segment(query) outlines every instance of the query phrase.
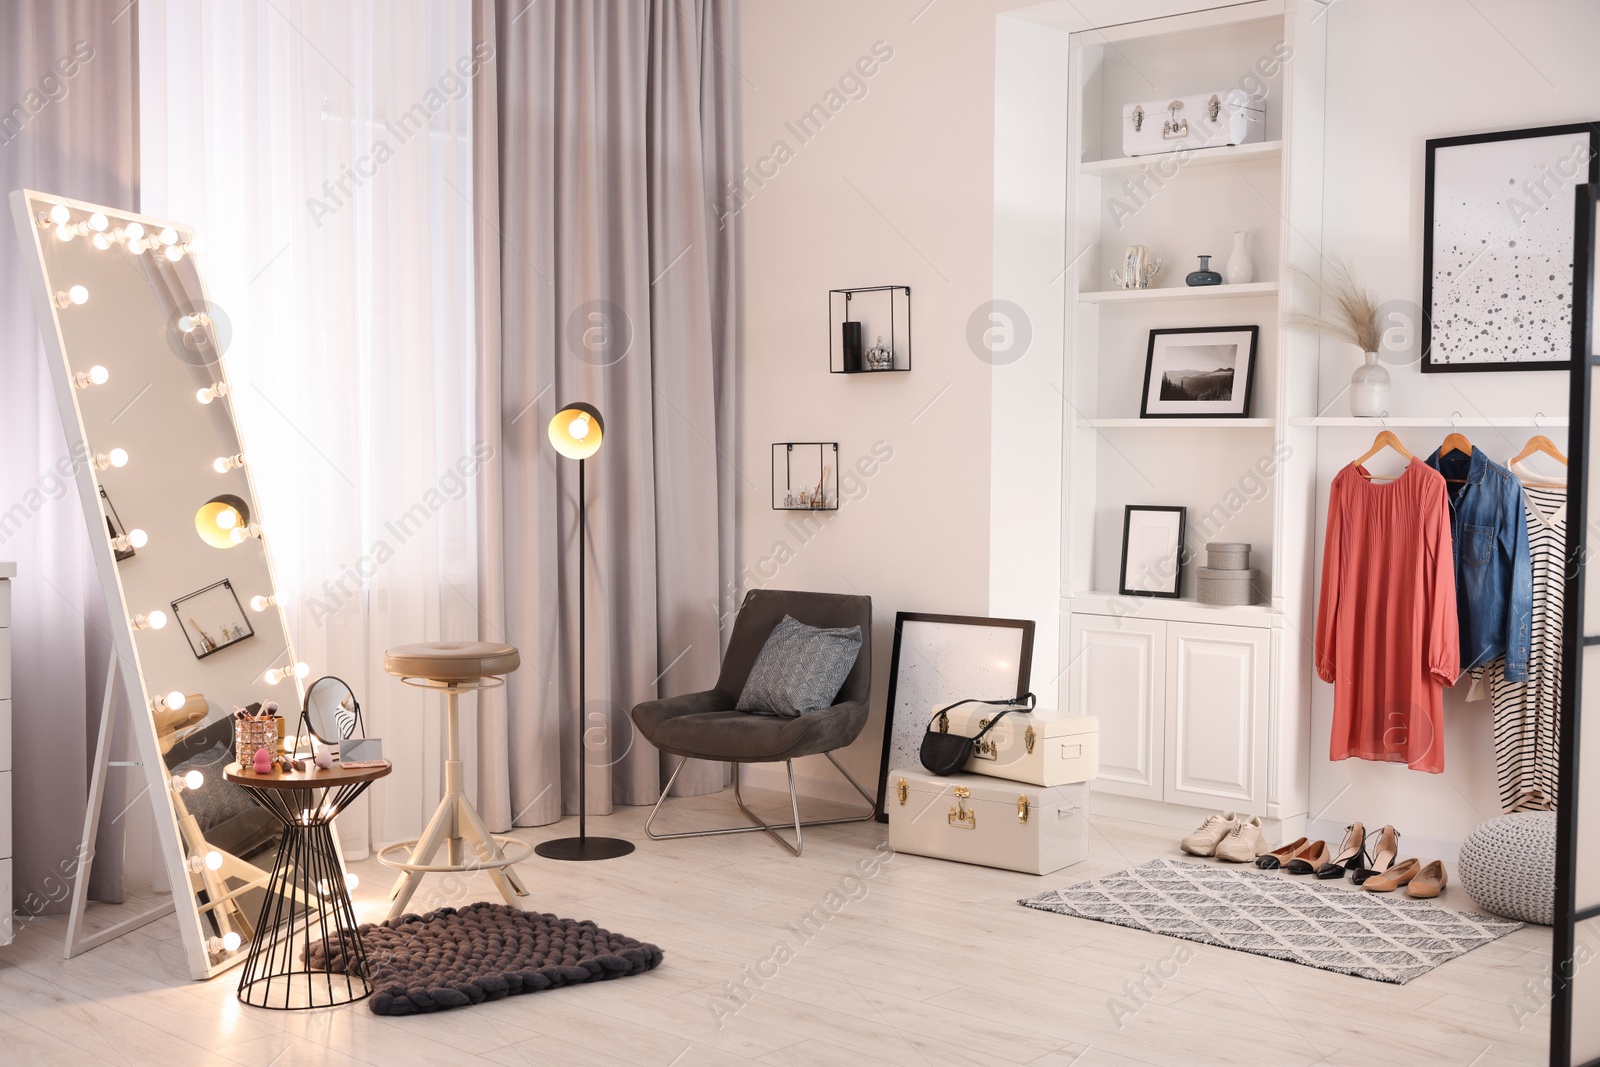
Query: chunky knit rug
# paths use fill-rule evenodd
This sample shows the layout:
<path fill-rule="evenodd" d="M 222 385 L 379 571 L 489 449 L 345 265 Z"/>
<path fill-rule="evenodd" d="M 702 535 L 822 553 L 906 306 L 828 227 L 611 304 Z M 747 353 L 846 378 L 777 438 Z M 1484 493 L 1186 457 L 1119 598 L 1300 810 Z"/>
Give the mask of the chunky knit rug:
<path fill-rule="evenodd" d="M 371 970 L 371 1012 L 382 1015 L 410 1015 L 454 1008 L 575 983 L 607 980 L 641 973 L 657 966 L 664 956 L 659 947 L 599 928 L 591 921 L 578 921 L 486 902 L 457 909 L 448 907 L 423 915 L 409 914 L 381 924 L 363 924 L 358 928 Z M 313 968 L 342 971 L 347 963 L 336 941 L 331 955 L 323 941 L 311 944 L 307 960 Z"/>
<path fill-rule="evenodd" d="M 1310 881 L 1281 873 L 1170 860 L 1159 860 L 1018 902 L 1024 906 L 1099 921 L 1294 962 L 1320 969 L 1401 985 L 1460 955 L 1520 928 L 1524 924 L 1474 913 L 1458 912 L 1423 901 Z"/>

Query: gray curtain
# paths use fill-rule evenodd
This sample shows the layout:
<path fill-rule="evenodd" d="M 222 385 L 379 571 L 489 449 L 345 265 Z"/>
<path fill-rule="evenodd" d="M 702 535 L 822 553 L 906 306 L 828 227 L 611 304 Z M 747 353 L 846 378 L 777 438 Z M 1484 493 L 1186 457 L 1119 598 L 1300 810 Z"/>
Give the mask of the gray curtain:
<path fill-rule="evenodd" d="M 552 451 L 546 424 L 563 403 L 582 400 L 596 405 L 604 417 L 604 445 L 588 463 L 588 698 L 580 747 L 588 766 L 589 812 L 657 799 L 666 761 L 634 731 L 628 712 L 640 700 L 708 688 L 715 682 L 722 645 L 723 592 L 733 578 L 733 433 L 734 359 L 739 329 L 739 220 L 717 212 L 740 166 L 735 0 L 543 0 L 476 0 L 474 40 L 495 53 L 475 84 L 475 128 L 481 424 L 496 457 L 481 483 L 480 605 L 484 638 L 510 641 L 523 651 L 523 668 L 480 704 L 480 807 L 494 826 L 546 824 L 576 810 L 580 735 L 576 705 L 577 465 Z M 686 795 L 716 791 L 729 781 L 725 766 L 707 763 L 686 769 L 675 790 Z"/>
<path fill-rule="evenodd" d="M 0 247 L 0 557 L 19 564 L 13 584 L 12 791 L 15 908 L 25 916 L 66 911 L 64 890 L 74 873 L 110 644 L 101 589 L 88 548 L 86 527 L 9 208 Z M 135 12 L 122 0 L 55 0 L 0 5 L 0 193 L 27 187 L 107 204 L 137 208 L 137 121 Z M 121 899 L 122 788 L 130 779 L 113 773 L 90 890 L 97 899 Z"/>

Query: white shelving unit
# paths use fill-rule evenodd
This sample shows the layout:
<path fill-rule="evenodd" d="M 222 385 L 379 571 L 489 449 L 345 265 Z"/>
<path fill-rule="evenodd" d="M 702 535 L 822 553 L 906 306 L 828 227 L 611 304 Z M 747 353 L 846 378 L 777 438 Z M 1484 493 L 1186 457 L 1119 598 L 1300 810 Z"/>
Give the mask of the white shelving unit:
<path fill-rule="evenodd" d="M 1570 423 L 1567 416 L 1549 416 L 1539 413 L 1533 415 L 1409 416 L 1362 417 L 1346 416 L 1292 417 L 1288 421 L 1292 427 L 1346 428 L 1355 427 L 1370 429 L 1375 433 L 1385 428 L 1549 428 L 1566 429 Z"/>
<path fill-rule="evenodd" d="M 1099 812 L 1189 827 L 1206 811 L 1229 809 L 1258 813 L 1270 824 L 1268 837 L 1294 836 L 1307 820 L 1313 531 L 1317 426 L 1317 341 L 1281 327 L 1293 264 L 1317 276 L 1321 222 L 1325 7 L 1307 0 L 1262 0 L 1073 34 L 1069 44 L 1067 247 L 1088 250 L 1067 274 L 1061 614 L 1067 710 L 1101 718 L 1101 773 L 1093 792 Z M 1251 408 L 1243 419 L 1140 419 L 1138 415 L 1151 328 L 1259 326 Z M 1265 88 L 1265 143 L 1194 151 L 1181 160 L 1122 156 L 1121 111 L 1125 103 L 1247 84 Z M 1187 507 L 1189 558 L 1179 599 L 1116 596 L 1123 513 L 1130 503 Z M 1195 600 L 1194 574 L 1208 540 L 1249 542 L 1260 574 L 1260 603 L 1216 609 Z M 1206 253 L 1221 270 L 1237 230 L 1250 230 L 1255 279 L 1247 284 L 1189 288 L 1180 283 Z M 1164 261 L 1157 289 L 1110 289 L 1109 271 L 1136 242 Z"/>

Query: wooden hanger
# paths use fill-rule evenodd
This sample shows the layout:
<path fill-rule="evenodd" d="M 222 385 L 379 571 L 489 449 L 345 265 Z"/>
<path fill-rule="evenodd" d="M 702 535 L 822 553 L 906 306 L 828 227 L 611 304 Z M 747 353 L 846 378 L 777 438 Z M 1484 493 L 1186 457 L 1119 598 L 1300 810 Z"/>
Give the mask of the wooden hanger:
<path fill-rule="evenodd" d="M 1509 461 L 1508 466 L 1514 465 L 1536 454 L 1542 453 L 1551 457 L 1564 466 L 1568 466 L 1568 460 L 1547 436 L 1536 435 L 1529 439 L 1521 452 Z M 1568 485 L 1564 482 L 1523 482 L 1525 486 L 1566 489 Z"/>
<path fill-rule="evenodd" d="M 1463 452 L 1470 456 L 1475 448 L 1465 436 L 1457 432 L 1452 432 L 1442 442 L 1439 449 L 1439 455 L 1441 459 L 1452 452 L 1459 451 Z M 1446 478 L 1446 482 L 1450 484 L 1464 484 L 1466 480 L 1458 478 Z"/>
<path fill-rule="evenodd" d="M 1370 459 L 1387 447 L 1397 452 L 1409 462 L 1416 458 L 1407 451 L 1393 432 L 1386 429 L 1377 434 L 1371 448 L 1361 456 L 1352 462 L 1352 466 L 1361 467 Z M 1387 482 L 1397 480 L 1392 477 L 1375 477 L 1369 474 L 1363 474 L 1369 482 Z"/>

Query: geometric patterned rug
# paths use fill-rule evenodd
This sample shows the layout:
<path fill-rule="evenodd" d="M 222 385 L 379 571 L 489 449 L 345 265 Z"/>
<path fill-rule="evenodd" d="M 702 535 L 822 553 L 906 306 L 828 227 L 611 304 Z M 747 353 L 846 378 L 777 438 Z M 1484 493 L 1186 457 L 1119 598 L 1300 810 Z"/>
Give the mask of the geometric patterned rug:
<path fill-rule="evenodd" d="M 1159 860 L 1017 902 L 1021 905 L 1294 962 L 1319 969 L 1402 985 L 1447 961 L 1519 929 L 1524 924 L 1481 914 L 1456 912 L 1424 901 L 1348 889 L 1270 872 L 1172 860 Z"/>

